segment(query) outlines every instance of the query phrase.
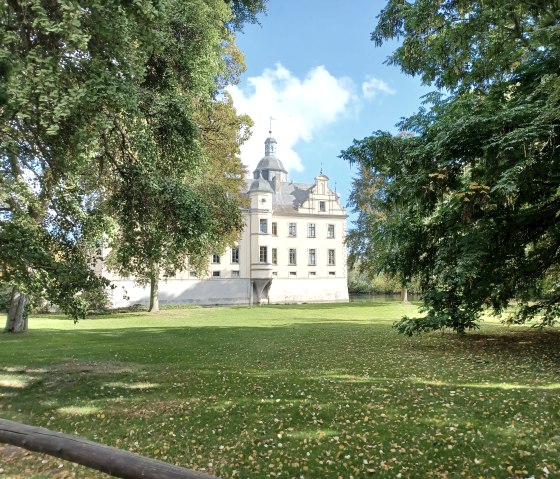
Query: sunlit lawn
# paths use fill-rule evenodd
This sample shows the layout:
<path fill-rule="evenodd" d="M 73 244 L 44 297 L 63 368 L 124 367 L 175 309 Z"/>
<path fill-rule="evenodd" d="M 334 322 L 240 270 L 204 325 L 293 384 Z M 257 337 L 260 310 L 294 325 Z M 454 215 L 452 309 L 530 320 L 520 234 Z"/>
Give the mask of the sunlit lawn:
<path fill-rule="evenodd" d="M 306 478 L 448 477 L 497 478 L 560 477 L 560 331 L 543 333 L 526 327 L 512 329 L 492 322 L 480 332 L 463 337 L 441 333 L 412 338 L 399 337 L 390 325 L 403 314 L 414 314 L 415 307 L 391 303 L 344 305 L 314 305 L 241 308 L 198 308 L 170 310 L 154 315 L 135 313 L 99 317 L 76 324 L 57 315 L 30 318 L 30 333 L 16 336 L 0 335 L 0 408 L 2 417 L 73 434 L 227 478 Z M 107 477 L 100 473 L 53 458 L 0 446 L 0 477 Z"/>

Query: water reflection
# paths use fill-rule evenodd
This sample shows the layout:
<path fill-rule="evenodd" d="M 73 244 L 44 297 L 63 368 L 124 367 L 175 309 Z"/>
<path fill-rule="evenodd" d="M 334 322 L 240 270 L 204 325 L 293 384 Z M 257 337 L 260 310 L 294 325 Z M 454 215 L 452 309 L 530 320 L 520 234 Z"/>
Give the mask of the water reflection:
<path fill-rule="evenodd" d="M 402 298 L 400 294 L 365 294 L 362 293 L 358 294 L 349 294 L 350 302 L 401 302 Z M 420 295 L 418 294 L 408 293 L 408 301 L 411 302 L 420 300 Z"/>

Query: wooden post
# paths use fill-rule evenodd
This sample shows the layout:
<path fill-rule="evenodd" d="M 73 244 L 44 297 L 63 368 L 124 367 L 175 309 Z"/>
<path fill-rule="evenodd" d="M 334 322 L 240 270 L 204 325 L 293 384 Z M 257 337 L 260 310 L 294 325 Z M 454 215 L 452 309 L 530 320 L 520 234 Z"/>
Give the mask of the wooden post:
<path fill-rule="evenodd" d="M 126 451 L 84 439 L 80 437 L 56 432 L 43 428 L 30 426 L 4 419 L 0 419 L 0 443 L 5 443 L 53 456 L 89 467 L 122 479 L 219 479 L 219 478 L 176 466 L 157 460 L 148 458 Z"/>

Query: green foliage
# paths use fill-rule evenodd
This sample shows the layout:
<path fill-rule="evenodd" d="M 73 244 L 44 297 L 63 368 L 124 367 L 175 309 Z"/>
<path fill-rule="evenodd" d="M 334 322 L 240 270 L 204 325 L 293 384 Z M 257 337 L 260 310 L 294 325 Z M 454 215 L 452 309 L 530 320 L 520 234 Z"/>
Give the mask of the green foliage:
<path fill-rule="evenodd" d="M 388 276 L 382 273 L 372 276 L 368 273 L 360 271 L 357 267 L 352 267 L 348 273 L 348 288 L 350 293 L 359 294 L 400 294 L 402 291 L 402 286 L 399 280 Z M 408 290 L 411 293 L 417 293 L 419 292 L 415 284 L 410 284 Z"/>
<path fill-rule="evenodd" d="M 403 319 L 396 328 L 408 334 L 442 328 L 451 328 L 461 332 L 476 328 L 481 313 L 487 308 L 502 312 L 516 299 L 521 307 L 510 319 L 520 323 L 535 317 L 542 325 L 551 325 L 557 320 L 560 291 L 557 271 L 560 255 L 560 158 L 557 146 L 560 118 L 560 78 L 558 73 L 560 20 L 557 2 L 534 4 L 511 2 L 448 2 L 441 5 L 427 0 L 411 3 L 399 0 L 390 2 L 381 14 L 374 36 L 377 43 L 404 34 L 404 41 L 389 60 L 410 74 L 422 74 L 424 80 L 448 89 L 449 95 L 431 94 L 426 99 L 426 106 L 398 126 L 407 133 L 395 136 L 380 132 L 355 144 L 343 153 L 344 158 L 359 165 L 369 175 L 384 177 L 386 189 L 376 199 L 392 213 L 382 227 L 364 239 L 366 247 L 378 248 L 375 254 L 384 271 L 406 280 L 418 276 L 422 290 L 426 316 L 419 319 Z M 545 277 L 549 287 L 540 289 Z M 541 294 L 537 301 L 533 301 L 539 288 Z"/>
<path fill-rule="evenodd" d="M 200 252 L 203 241 L 212 242 L 219 232 L 235 230 L 239 221 L 236 215 L 223 224 L 215 211 L 234 212 L 223 191 L 213 187 L 210 193 L 202 181 L 209 166 L 197 120 L 197 112 L 210 106 L 226 83 L 234 80 L 240 69 L 240 56 L 228 25 L 235 9 L 237 23 L 252 19 L 265 2 L 247 0 L 226 2 L 222 0 L 104 1 L 3 2 L 0 12 L 0 260 L 6 274 L 5 278 L 24 292 L 44 297 L 78 319 L 89 309 L 83 293 L 97 294 L 107 283 L 92 273 L 106 234 L 117 231 L 137 238 L 141 222 L 152 243 L 140 252 L 155 251 L 169 231 L 169 223 L 155 217 L 155 207 L 163 217 L 179 221 L 184 233 L 186 217 L 192 221 L 187 237 L 198 242 L 185 249 L 185 242 L 172 235 L 166 241 L 183 250 L 174 254 L 169 246 L 158 250 L 166 269 L 183 254 Z M 153 208 L 145 218 L 146 207 Z M 123 209 L 129 207 L 130 219 Z"/>
<path fill-rule="evenodd" d="M 238 30 L 242 29 L 243 24 L 248 23 L 257 23 L 257 14 L 266 10 L 266 4 L 268 0 L 226 0 L 226 3 L 231 7 L 233 18 L 230 23 L 233 28 Z"/>
<path fill-rule="evenodd" d="M 519 68 L 549 56 L 551 47 L 558 39 L 558 18 L 560 7 L 558 0 L 547 0 L 540 2 L 520 2 L 516 0 L 493 0 L 482 2 L 467 0 L 453 0 L 442 2 L 430 0 L 390 0 L 379 16 L 379 22 L 371 38 L 378 46 L 389 39 L 402 38 L 402 43 L 388 59 L 388 63 L 396 65 L 409 75 L 419 75 L 425 84 L 434 84 L 439 88 L 468 90 L 472 88 L 486 90 L 496 83 L 510 80 Z"/>
<path fill-rule="evenodd" d="M 227 94 L 220 100 L 214 100 L 208 106 L 200 104 L 193 116 L 198 126 L 200 146 L 198 154 L 205 160 L 194 169 L 175 170 L 177 163 L 184 159 L 180 156 L 174 160 L 166 154 L 155 159 L 156 164 L 171 162 L 171 168 L 162 167 L 166 172 L 165 176 L 156 177 L 148 172 L 153 166 L 153 162 L 142 166 L 132 165 L 110 200 L 110 209 L 115 212 L 118 225 L 110 244 L 112 250 L 109 260 L 112 269 L 124 276 L 133 275 L 139 284 L 150 284 L 155 289 L 160 272 L 167 277 L 187 268 L 201 273 L 207 271 L 209 255 L 235 241 L 243 227 L 241 212 L 242 203 L 239 193 L 245 177 L 245 170 L 239 156 L 241 143 L 249 137 L 250 119 L 243 115 L 237 115 L 231 98 Z"/>
<path fill-rule="evenodd" d="M 13 288 L 8 284 L 1 282 L 0 283 L 0 311 L 3 312 L 7 312 L 11 299 L 12 290 Z"/>
<path fill-rule="evenodd" d="M 417 308 L 396 303 L 352 303 L 279 306 L 172 309 L 155 316 L 142 312 L 97 317 L 75 324 L 61 316 L 31 317 L 35 331 L 25 338 L 26 348 L 21 347 L 22 338 L 0 334 L 0 407 L 5 418 L 72 434 L 226 478 L 300 478 L 314 479 L 363 478 L 461 478 L 560 477 L 560 451 L 558 394 L 560 386 L 560 330 L 542 332 L 519 326 L 504 327 L 490 318 L 479 332 L 466 336 L 431 334 L 410 338 L 394 334 L 390 324 L 402 314 L 414 315 Z M 61 479 L 73 475 L 85 479 L 99 478 L 100 473 L 56 458 L 23 452 L 6 455 L 2 461 L 5 476 Z"/>

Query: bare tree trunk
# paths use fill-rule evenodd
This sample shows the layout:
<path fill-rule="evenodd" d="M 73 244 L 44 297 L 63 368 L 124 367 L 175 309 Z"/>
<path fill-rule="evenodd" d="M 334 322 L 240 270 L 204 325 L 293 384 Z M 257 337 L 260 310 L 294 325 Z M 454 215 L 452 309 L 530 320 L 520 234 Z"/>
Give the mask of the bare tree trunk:
<path fill-rule="evenodd" d="M 153 267 L 150 274 L 150 297 L 149 312 L 159 312 L 159 267 Z"/>
<path fill-rule="evenodd" d="M 16 287 L 14 287 L 12 293 L 6 324 L 4 332 L 9 333 L 16 333 L 28 331 L 28 321 L 26 307 L 30 297 L 26 294 L 19 292 Z"/>
<path fill-rule="evenodd" d="M 401 292 L 401 299 L 403 304 L 409 304 L 408 295 L 408 290 L 406 287 L 402 287 Z"/>

